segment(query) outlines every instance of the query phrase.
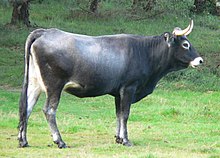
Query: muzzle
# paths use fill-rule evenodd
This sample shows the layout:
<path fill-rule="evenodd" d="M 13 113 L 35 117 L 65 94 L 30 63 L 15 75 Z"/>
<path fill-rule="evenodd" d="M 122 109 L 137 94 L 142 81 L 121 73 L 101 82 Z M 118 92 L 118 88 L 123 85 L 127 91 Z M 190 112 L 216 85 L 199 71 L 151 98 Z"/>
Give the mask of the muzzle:
<path fill-rule="evenodd" d="M 191 60 L 190 65 L 191 66 L 194 68 L 202 64 L 203 63 L 203 59 L 200 57 L 195 58 L 192 62 Z"/>

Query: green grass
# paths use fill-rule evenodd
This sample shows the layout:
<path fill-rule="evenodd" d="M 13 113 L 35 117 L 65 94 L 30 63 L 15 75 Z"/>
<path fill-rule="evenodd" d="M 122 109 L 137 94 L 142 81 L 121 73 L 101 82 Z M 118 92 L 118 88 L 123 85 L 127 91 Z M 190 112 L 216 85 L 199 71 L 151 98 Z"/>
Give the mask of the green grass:
<path fill-rule="evenodd" d="M 15 46 L 10 48 L 4 47 L 0 48 L 0 52 L 1 56 L 0 61 L 0 77 L 1 79 L 0 86 L 16 86 L 21 85 L 23 76 L 23 55 L 21 52 L 17 52 L 17 50 L 20 50 L 20 48 Z"/>
<path fill-rule="evenodd" d="M 22 149 L 18 148 L 17 133 L 16 129 L 18 121 L 18 103 L 19 93 L 10 91 L 0 90 L 0 129 L 0 156 L 17 157 L 48 157 L 55 155 L 55 157 L 148 157 L 212 157 L 220 155 L 220 141 L 219 136 L 220 128 L 219 121 L 220 117 L 219 100 L 219 92 L 195 92 L 184 90 L 171 91 L 159 87 L 153 94 L 136 104 L 132 105 L 130 118 L 128 124 L 130 140 L 134 143 L 134 147 L 128 148 L 115 144 L 114 140 L 115 122 L 116 122 L 114 108 L 114 98 L 110 96 L 106 96 L 94 98 L 80 99 L 67 94 L 63 93 L 57 114 L 58 125 L 65 141 L 71 148 L 62 150 L 58 149 L 52 142 L 50 135 L 49 128 L 47 124 L 42 111 L 42 107 L 44 103 L 44 95 L 42 95 L 29 120 L 28 133 L 28 138 L 31 148 Z"/>
<path fill-rule="evenodd" d="M 182 71 L 181 74 L 187 78 L 187 83 L 181 79 L 187 87 L 199 82 L 198 80 L 193 80 L 200 74 L 205 83 L 212 83 L 207 86 L 211 90 L 219 90 L 220 76 L 220 70 L 218 66 L 220 59 L 219 53 L 220 53 L 219 37 L 220 31 L 219 18 L 211 15 L 194 15 L 188 11 L 187 13 L 185 8 L 189 8 L 192 4 L 190 0 L 186 0 L 190 2 L 184 7 L 181 2 L 175 4 L 175 8 L 169 8 L 165 13 L 152 18 L 145 18 L 142 20 L 135 20 L 136 16 L 141 17 L 147 16 L 148 14 L 132 15 L 130 11 L 128 2 L 123 1 L 121 2 L 102 2 L 100 8 L 100 13 L 98 16 L 90 15 L 76 7 L 73 2 L 67 1 L 54 1 L 53 3 L 50 1 L 45 1 L 41 4 L 37 3 L 31 3 L 30 18 L 31 23 L 40 27 L 46 28 L 55 27 L 63 30 L 81 34 L 94 35 L 114 34 L 123 33 L 145 35 L 159 35 L 166 31 L 172 32 L 174 27 L 178 26 L 183 28 L 187 26 L 190 18 L 194 19 L 195 26 L 192 33 L 190 34 L 189 38 L 195 47 L 205 60 L 204 67 L 206 68 L 201 68 L 199 72 L 187 73 L 187 71 Z M 6 85 L 20 87 L 22 82 L 23 66 L 24 43 L 28 35 L 34 28 L 27 28 L 21 25 L 16 26 L 5 25 L 10 22 L 12 8 L 6 5 L 0 4 L 0 12 L 3 16 L 0 17 L 0 53 L 1 57 L 0 62 L 0 86 Z M 163 2 L 158 6 L 163 10 L 168 5 Z M 200 90 L 204 87 L 198 84 L 192 88 Z M 170 78 L 178 78 L 180 82 L 180 80 L 178 73 Z M 174 15 L 170 10 L 174 10 Z M 183 11 L 185 14 L 183 17 Z"/>

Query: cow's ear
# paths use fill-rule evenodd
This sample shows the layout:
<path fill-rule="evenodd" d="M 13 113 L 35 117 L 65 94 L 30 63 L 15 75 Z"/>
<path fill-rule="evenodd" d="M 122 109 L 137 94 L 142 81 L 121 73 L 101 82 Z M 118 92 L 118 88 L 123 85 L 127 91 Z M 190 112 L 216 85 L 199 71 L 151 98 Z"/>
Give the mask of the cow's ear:
<path fill-rule="evenodd" d="M 164 39 L 165 41 L 168 45 L 169 48 L 172 40 L 171 41 L 172 37 L 172 36 L 169 32 L 165 32 L 164 35 Z"/>

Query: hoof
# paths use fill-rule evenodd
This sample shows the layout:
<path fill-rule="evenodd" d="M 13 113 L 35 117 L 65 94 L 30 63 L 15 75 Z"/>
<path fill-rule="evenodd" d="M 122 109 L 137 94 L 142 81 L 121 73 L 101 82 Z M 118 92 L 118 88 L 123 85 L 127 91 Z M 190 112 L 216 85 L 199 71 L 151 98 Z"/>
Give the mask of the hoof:
<path fill-rule="evenodd" d="M 121 143 L 125 146 L 130 147 L 132 147 L 134 145 L 129 141 Z"/>
<path fill-rule="evenodd" d="M 58 148 L 62 149 L 63 148 L 67 148 L 66 144 L 62 141 L 58 142 L 53 142 L 58 145 Z"/>
<path fill-rule="evenodd" d="M 115 140 L 116 143 L 121 144 L 123 143 L 123 139 L 118 136 L 115 136 L 116 139 Z"/>
<path fill-rule="evenodd" d="M 19 147 L 22 148 L 29 147 L 28 142 L 19 142 Z"/>
<path fill-rule="evenodd" d="M 116 143 L 121 144 L 125 146 L 130 147 L 134 145 L 129 141 L 129 140 L 118 137 L 120 136 L 115 136 L 116 140 L 115 139 Z"/>
<path fill-rule="evenodd" d="M 59 144 L 58 147 L 60 149 L 67 148 L 66 144 L 65 143 L 63 144 Z"/>

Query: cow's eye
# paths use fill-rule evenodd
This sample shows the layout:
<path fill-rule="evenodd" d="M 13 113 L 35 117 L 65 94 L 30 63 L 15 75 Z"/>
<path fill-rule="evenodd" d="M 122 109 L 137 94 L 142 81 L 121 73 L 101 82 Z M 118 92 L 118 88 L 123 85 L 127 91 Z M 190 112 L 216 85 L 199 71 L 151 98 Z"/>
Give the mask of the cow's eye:
<path fill-rule="evenodd" d="M 188 41 L 184 41 L 182 44 L 182 47 L 185 49 L 189 49 L 190 45 Z"/>

